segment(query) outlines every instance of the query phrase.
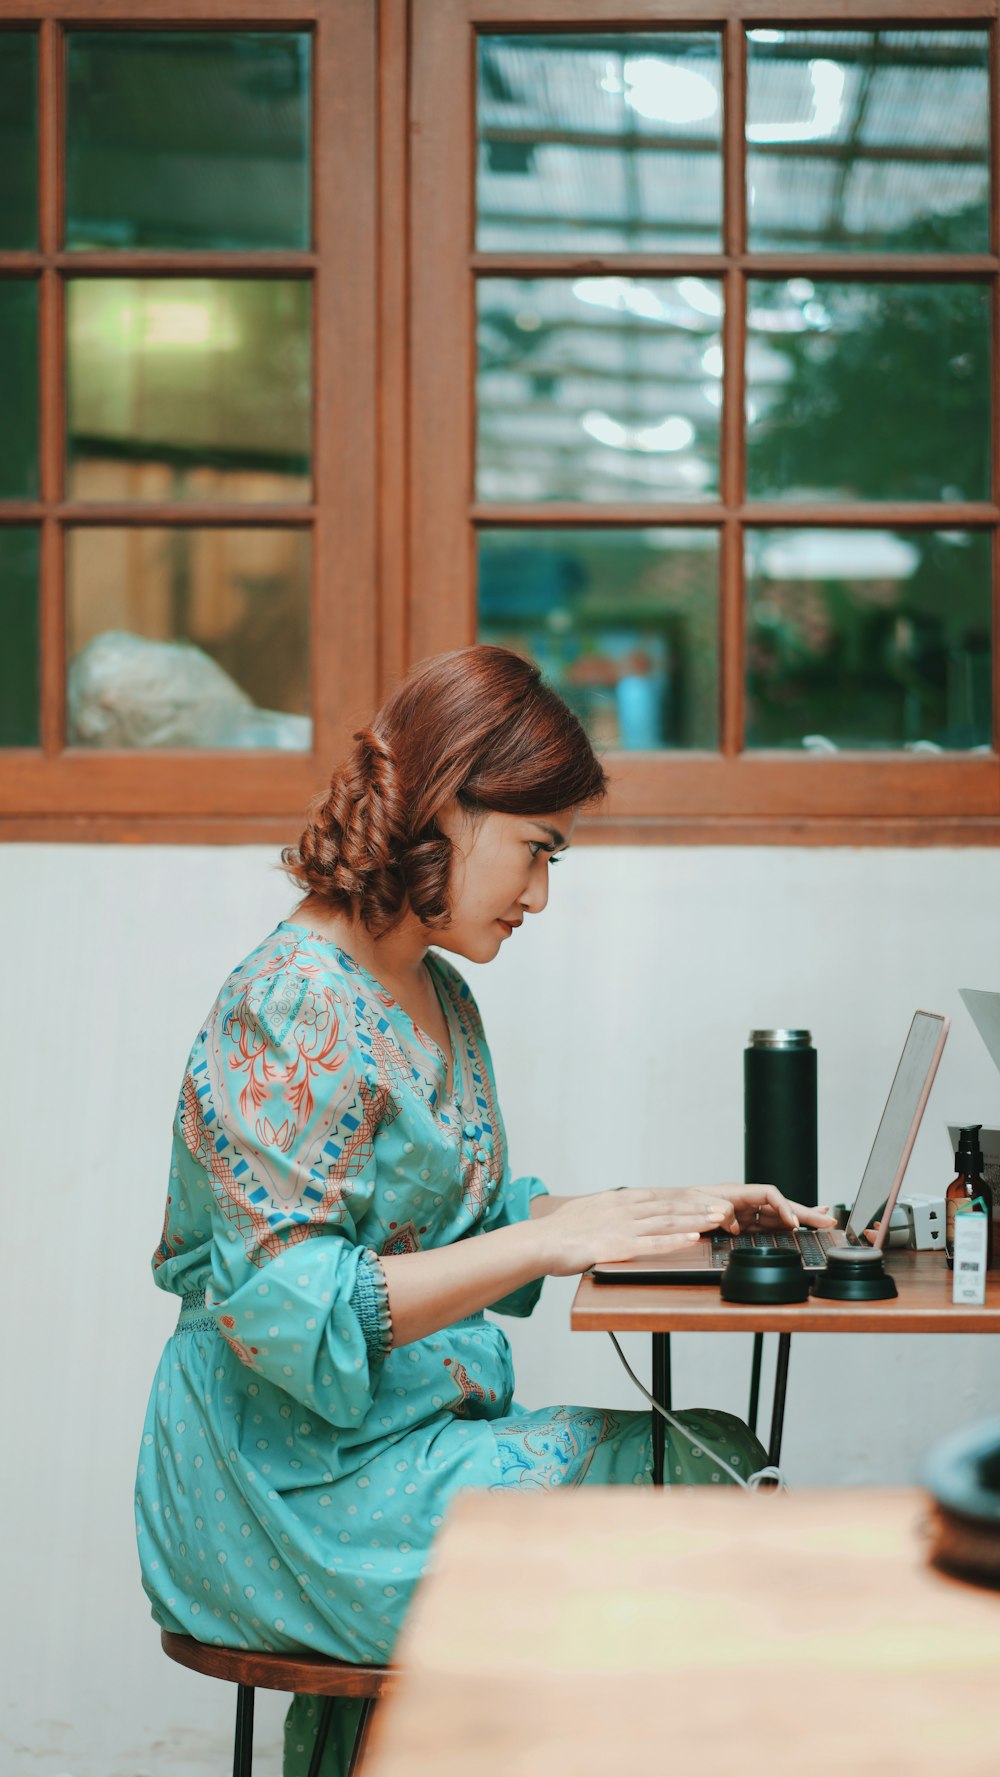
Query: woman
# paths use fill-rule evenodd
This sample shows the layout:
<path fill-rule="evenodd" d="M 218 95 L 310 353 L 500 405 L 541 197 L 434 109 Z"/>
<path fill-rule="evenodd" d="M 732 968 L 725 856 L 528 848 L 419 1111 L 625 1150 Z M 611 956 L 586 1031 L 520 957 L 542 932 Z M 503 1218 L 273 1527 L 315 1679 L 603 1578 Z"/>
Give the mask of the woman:
<path fill-rule="evenodd" d="M 387 1661 L 432 1538 L 458 1488 L 649 1481 L 650 1414 L 563 1407 L 518 1411 L 507 1338 L 483 1310 L 529 1314 L 545 1276 L 578 1273 L 594 1262 L 671 1251 L 711 1227 L 825 1221 L 764 1187 L 607 1190 L 581 1197 L 551 1197 L 537 1178 L 511 1179 L 490 1058 L 476 1006 L 459 972 L 428 946 L 482 963 L 492 960 L 527 914 L 544 910 L 550 865 L 570 843 L 579 810 L 604 793 L 604 775 L 577 720 L 528 662 L 500 648 L 477 647 L 435 659 L 404 682 L 365 731 L 285 864 L 305 899 L 227 980 L 193 1047 L 178 1104 L 165 1228 L 154 1262 L 157 1284 L 182 1298 L 181 1316 L 154 1383 L 138 1477 L 138 1523 L 144 1582 L 160 1624 L 223 1645 L 313 1649 L 345 1660 Z M 724 1413 L 687 1413 L 688 1427 L 743 1474 L 760 1466 L 764 1453 L 747 1429 Z M 710 1456 L 670 1430 L 666 1462 L 673 1481 L 729 1480 Z M 308 1699 L 290 1713 L 285 1771 L 304 1770 L 311 1745 Z"/>

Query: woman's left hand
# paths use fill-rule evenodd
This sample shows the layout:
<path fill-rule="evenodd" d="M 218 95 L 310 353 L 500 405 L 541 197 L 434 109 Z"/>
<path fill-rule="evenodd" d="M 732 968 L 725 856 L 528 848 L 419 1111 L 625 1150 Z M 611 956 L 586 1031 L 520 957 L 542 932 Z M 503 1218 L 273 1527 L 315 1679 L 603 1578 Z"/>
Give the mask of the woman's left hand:
<path fill-rule="evenodd" d="M 775 1187 L 768 1185 L 726 1183 L 711 1187 L 714 1192 L 732 1206 L 732 1218 L 722 1224 L 726 1231 L 735 1234 L 758 1226 L 765 1229 L 786 1227 L 793 1229 L 801 1225 L 824 1228 L 836 1226 L 836 1218 L 830 1214 L 827 1206 L 812 1208 L 786 1198 Z"/>

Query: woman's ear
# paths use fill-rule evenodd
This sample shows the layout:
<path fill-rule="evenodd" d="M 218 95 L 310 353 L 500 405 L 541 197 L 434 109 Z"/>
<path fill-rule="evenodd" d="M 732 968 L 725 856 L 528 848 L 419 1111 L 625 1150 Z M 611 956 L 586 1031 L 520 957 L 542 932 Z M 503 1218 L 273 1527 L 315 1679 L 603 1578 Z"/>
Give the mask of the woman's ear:
<path fill-rule="evenodd" d="M 457 853 L 463 856 L 467 854 L 482 820 L 483 811 L 465 806 L 457 798 L 453 798 L 439 809 L 436 818 L 436 823 L 441 833 L 451 841 Z"/>

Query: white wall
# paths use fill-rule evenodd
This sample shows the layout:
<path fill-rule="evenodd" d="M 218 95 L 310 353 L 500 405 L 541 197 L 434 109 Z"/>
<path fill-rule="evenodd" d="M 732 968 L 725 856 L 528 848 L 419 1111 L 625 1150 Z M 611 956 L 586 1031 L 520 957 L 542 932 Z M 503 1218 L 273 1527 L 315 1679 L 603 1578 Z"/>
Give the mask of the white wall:
<path fill-rule="evenodd" d="M 0 1036 L 4 1131 L 2 1341 L 5 1399 L 2 1774 L 17 1777 L 211 1777 L 227 1768 L 231 1713 L 229 1691 L 167 1665 L 139 1586 L 131 1529 L 131 1477 L 149 1377 L 174 1313 L 149 1280 L 149 1257 L 159 1235 L 173 1101 L 189 1043 L 225 972 L 291 904 L 271 855 L 258 849 L 0 848 L 0 906 L 4 911 Z M 946 1120 L 1000 1121 L 1000 1081 L 956 994 L 960 985 L 1000 986 L 1000 851 L 579 849 L 554 872 L 551 910 L 518 933 L 492 968 L 470 970 L 492 1040 L 514 1162 L 564 1191 L 640 1179 L 676 1184 L 739 1177 L 742 1156 L 741 1053 L 751 1025 L 809 1025 L 819 1050 L 821 1191 L 834 1199 L 855 1188 L 911 1011 L 921 1003 L 956 1020 L 907 1185 L 939 1190 L 951 1175 Z M 923 1452 L 946 1429 L 1000 1411 L 1000 1377 L 990 1339 L 812 1338 L 795 1342 L 784 1460 L 792 1484 L 909 1482 Z M 639 1405 L 605 1338 L 568 1333 L 571 1283 L 550 1283 L 533 1322 L 512 1325 L 522 1400 Z M 745 1405 L 749 1341 L 695 1336 L 675 1340 L 675 1398 L 679 1404 Z M 263 1706 L 261 1770 L 276 1771 L 276 1708 Z M 632 1360 L 648 1371 L 646 1341 L 631 1340 Z"/>

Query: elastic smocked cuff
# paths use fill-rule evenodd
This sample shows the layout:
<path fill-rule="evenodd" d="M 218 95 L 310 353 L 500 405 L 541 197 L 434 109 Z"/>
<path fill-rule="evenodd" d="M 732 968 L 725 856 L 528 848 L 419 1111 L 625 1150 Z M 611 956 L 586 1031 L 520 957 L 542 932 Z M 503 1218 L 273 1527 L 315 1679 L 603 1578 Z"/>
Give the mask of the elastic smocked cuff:
<path fill-rule="evenodd" d="M 370 1373 L 374 1374 L 380 1367 L 392 1344 L 392 1326 L 387 1285 L 383 1269 L 377 1253 L 372 1249 L 363 1249 L 358 1266 L 350 1304 L 358 1319 L 367 1349 Z"/>

